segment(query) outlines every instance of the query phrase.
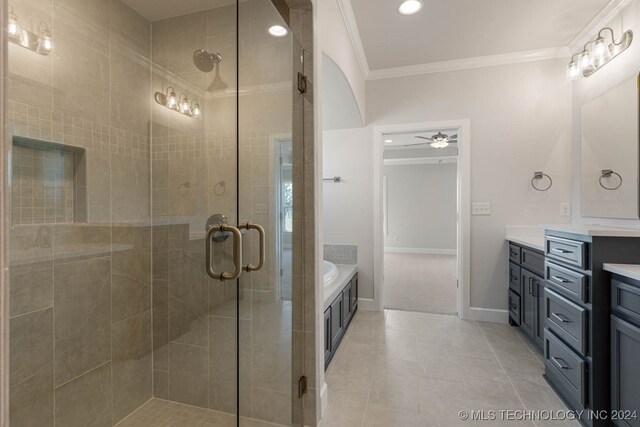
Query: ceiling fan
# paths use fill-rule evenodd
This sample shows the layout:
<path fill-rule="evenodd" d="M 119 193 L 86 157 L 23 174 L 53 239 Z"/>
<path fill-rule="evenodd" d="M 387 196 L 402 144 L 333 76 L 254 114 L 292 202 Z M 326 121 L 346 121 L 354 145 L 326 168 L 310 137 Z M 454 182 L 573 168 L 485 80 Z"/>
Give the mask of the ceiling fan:
<path fill-rule="evenodd" d="M 415 136 L 415 138 L 420 139 L 426 140 L 428 142 L 420 142 L 420 143 L 404 145 L 406 147 L 421 145 L 429 143 L 432 148 L 444 148 L 452 144 L 457 144 L 457 134 L 450 136 L 441 132 L 439 132 L 430 138 L 423 136 Z"/>

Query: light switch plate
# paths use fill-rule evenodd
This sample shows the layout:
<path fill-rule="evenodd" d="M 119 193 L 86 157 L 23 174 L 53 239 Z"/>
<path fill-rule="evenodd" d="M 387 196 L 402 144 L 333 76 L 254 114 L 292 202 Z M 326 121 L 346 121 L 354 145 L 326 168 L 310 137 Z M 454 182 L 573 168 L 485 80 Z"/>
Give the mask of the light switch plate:
<path fill-rule="evenodd" d="M 571 204 L 569 203 L 561 203 L 560 206 L 560 215 L 564 217 L 572 216 L 571 215 Z"/>
<path fill-rule="evenodd" d="M 472 215 L 491 215 L 491 203 L 489 202 L 477 202 L 472 204 Z"/>

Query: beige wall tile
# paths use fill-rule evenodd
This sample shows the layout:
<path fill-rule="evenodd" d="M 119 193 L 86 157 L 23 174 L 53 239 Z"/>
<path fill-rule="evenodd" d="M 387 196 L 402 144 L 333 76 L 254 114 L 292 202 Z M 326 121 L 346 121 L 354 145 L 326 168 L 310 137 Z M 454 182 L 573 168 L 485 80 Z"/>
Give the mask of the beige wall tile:
<path fill-rule="evenodd" d="M 113 399 L 113 423 L 115 424 L 148 400 L 152 395 L 152 348 L 151 325 L 151 311 L 149 310 L 113 325 L 112 339 Z"/>
<path fill-rule="evenodd" d="M 108 361 L 111 357 L 111 301 L 110 278 L 110 257 L 102 257 L 67 263 L 56 264 L 54 268 L 55 280 L 54 284 L 55 314 L 55 384 L 60 385 Z"/>
<path fill-rule="evenodd" d="M 55 392 L 55 421 L 57 426 L 82 427 L 88 426 L 103 427 L 112 427 L 112 398 L 111 363 L 106 363 L 57 388 Z"/>
<path fill-rule="evenodd" d="M 175 401 L 201 407 L 208 407 L 208 378 L 203 373 L 207 371 L 207 348 L 175 343 L 171 343 L 169 353 L 169 399 Z"/>

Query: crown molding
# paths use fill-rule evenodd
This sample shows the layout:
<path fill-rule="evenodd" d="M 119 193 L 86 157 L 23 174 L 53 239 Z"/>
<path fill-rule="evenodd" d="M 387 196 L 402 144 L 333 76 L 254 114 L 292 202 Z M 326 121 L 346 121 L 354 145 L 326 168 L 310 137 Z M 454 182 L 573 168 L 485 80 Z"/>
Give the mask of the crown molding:
<path fill-rule="evenodd" d="M 633 0 L 610 0 L 596 16 L 569 42 L 568 47 L 571 53 L 577 52 L 582 50 L 585 43 L 593 38 L 599 30 L 608 25 L 608 23 L 618 15 Z"/>
<path fill-rule="evenodd" d="M 569 56 L 569 50 L 565 47 L 548 48 L 492 55 L 475 57 L 446 61 L 397 67 L 383 69 L 371 70 L 367 80 L 373 80 L 393 78 L 427 74 L 471 69 L 536 61 L 559 58 L 565 58 Z"/>
<path fill-rule="evenodd" d="M 351 4 L 351 0 L 336 0 L 344 22 L 351 42 L 354 49 L 357 61 L 364 80 L 367 80 L 370 72 L 369 64 L 368 63 L 355 17 L 355 15 Z"/>

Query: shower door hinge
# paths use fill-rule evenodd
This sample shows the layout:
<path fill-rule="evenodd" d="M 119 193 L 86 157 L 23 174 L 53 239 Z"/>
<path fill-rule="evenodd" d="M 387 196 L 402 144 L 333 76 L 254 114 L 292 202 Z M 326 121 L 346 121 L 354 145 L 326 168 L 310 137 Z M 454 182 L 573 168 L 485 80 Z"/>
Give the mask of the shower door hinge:
<path fill-rule="evenodd" d="M 306 393 L 307 389 L 307 380 L 306 376 L 301 376 L 298 383 L 298 397 L 301 398 Z"/>
<path fill-rule="evenodd" d="M 307 77 L 303 74 L 300 72 L 298 72 L 298 91 L 302 94 L 306 93 L 307 91 Z"/>

